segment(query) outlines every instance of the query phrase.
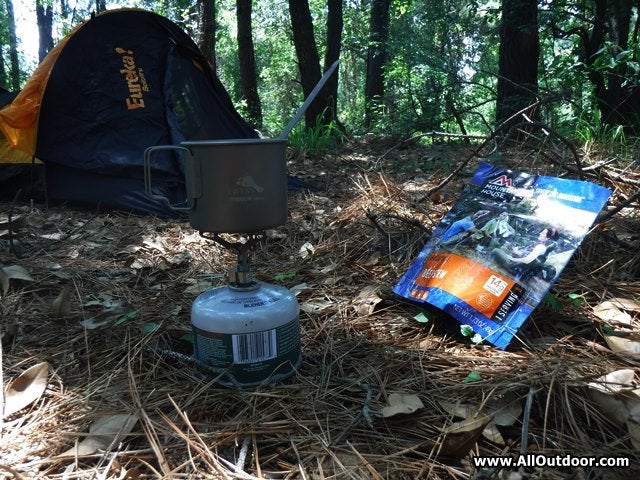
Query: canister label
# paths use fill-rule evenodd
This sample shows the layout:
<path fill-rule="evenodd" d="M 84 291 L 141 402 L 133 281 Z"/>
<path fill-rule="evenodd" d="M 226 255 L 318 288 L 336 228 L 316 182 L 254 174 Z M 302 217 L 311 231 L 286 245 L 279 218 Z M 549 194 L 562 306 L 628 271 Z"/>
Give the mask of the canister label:
<path fill-rule="evenodd" d="M 292 375 L 301 362 L 299 317 L 297 315 L 292 321 L 275 328 L 254 332 L 230 333 L 222 333 L 212 332 L 193 327 L 196 358 L 217 370 L 222 374 L 219 383 L 231 386 L 245 386 L 258 385 L 271 376 L 274 381 L 279 381 Z"/>

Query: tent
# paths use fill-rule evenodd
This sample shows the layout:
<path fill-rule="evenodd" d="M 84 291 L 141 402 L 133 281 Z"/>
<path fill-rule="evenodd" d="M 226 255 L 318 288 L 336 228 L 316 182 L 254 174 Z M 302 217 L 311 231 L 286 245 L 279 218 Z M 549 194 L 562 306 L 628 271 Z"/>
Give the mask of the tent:
<path fill-rule="evenodd" d="M 19 190 L 31 198 L 36 198 L 39 196 L 35 190 L 43 191 L 43 175 L 41 162 L 34 158 L 33 156 L 14 148 L 8 140 L 4 136 L 0 134 L 0 198 L 7 199 L 13 198 Z M 18 93 L 10 92 L 0 87 L 0 108 L 5 105 L 11 103 Z"/>
<path fill-rule="evenodd" d="M 8 91 L 3 95 L 6 105 L 0 109 L 0 129 L 6 138 L 0 140 L 0 172 L 17 162 L 25 164 L 35 157 L 44 163 L 46 198 L 77 204 L 174 217 L 175 211 L 146 197 L 144 190 L 143 152 L 148 146 L 179 143 L 185 140 L 193 140 L 258 137 L 256 132 L 236 111 L 225 89 L 198 48 L 186 33 L 170 20 L 152 12 L 128 8 L 104 12 L 81 24 L 60 41 L 41 63 L 22 89 L 10 102 L 6 102 Z M 182 159 L 174 151 L 162 151 L 154 155 L 152 174 L 155 193 L 167 197 L 176 205 L 186 200 Z M 6 147 L 7 143 L 16 149 L 12 155 Z"/>

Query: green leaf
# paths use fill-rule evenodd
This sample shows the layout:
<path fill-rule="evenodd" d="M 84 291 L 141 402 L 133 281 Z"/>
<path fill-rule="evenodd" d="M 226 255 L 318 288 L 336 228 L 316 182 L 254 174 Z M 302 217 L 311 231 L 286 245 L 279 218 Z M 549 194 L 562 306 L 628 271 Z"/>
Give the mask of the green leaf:
<path fill-rule="evenodd" d="M 585 304 L 584 296 L 581 294 L 571 293 L 566 296 L 573 302 L 571 302 L 573 306 L 579 307 Z"/>
<path fill-rule="evenodd" d="M 186 333 L 180 337 L 180 340 L 182 340 L 193 344 L 195 339 L 194 338 L 194 334 L 192 333 Z"/>
<path fill-rule="evenodd" d="M 471 337 L 473 334 L 474 336 L 474 331 L 472 327 L 469 325 L 461 325 L 460 330 L 461 334 L 466 337 Z"/>
<path fill-rule="evenodd" d="M 482 342 L 483 341 L 483 337 L 479 334 L 476 334 L 472 336 L 470 340 L 475 344 L 478 344 Z"/>
<path fill-rule="evenodd" d="M 421 323 L 428 323 L 430 320 L 428 316 L 423 312 L 421 312 L 414 316 L 414 319 Z"/>
<path fill-rule="evenodd" d="M 275 275 L 274 278 L 277 281 L 284 281 L 293 279 L 296 276 L 296 272 L 287 272 L 285 273 L 280 273 Z"/>
<path fill-rule="evenodd" d="M 548 306 L 552 309 L 557 311 L 562 310 L 563 306 L 563 304 L 561 300 L 554 294 L 550 292 L 548 292 L 542 300 L 542 303 Z"/>
<path fill-rule="evenodd" d="M 151 333 L 155 331 L 159 328 L 159 324 L 154 322 L 150 322 L 150 323 L 145 324 L 143 328 L 143 334 L 147 334 Z"/>
<path fill-rule="evenodd" d="M 137 310 L 132 310 L 125 314 L 118 316 L 113 325 L 117 326 L 121 325 L 130 320 L 137 318 L 138 314 Z"/>
<path fill-rule="evenodd" d="M 463 381 L 463 383 L 470 383 L 480 381 L 482 378 L 480 374 L 472 371 L 467 376 Z"/>

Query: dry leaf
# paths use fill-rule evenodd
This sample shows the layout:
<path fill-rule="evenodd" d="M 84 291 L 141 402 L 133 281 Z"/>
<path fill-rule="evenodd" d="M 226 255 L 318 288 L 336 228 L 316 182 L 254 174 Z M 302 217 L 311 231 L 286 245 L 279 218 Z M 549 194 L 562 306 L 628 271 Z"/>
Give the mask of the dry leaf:
<path fill-rule="evenodd" d="M 444 201 L 444 197 L 440 191 L 435 191 L 430 197 L 433 203 L 438 204 L 443 202 Z"/>
<path fill-rule="evenodd" d="M 336 270 L 339 266 L 339 265 L 340 264 L 331 262 L 330 264 L 320 269 L 319 273 L 324 274 L 330 273 Z"/>
<path fill-rule="evenodd" d="M 117 316 L 110 315 L 108 316 L 98 316 L 87 319 L 79 323 L 86 329 L 89 330 L 93 330 L 101 328 L 111 324 L 112 322 Z"/>
<path fill-rule="evenodd" d="M 622 311 L 616 304 L 611 301 L 605 301 L 593 307 L 593 313 L 599 318 L 605 321 L 610 322 L 623 323 L 621 324 L 629 325 L 631 322 L 631 316 L 627 313 Z"/>
<path fill-rule="evenodd" d="M 122 307 L 122 302 L 114 297 L 112 291 L 108 290 L 108 291 L 98 293 L 97 295 L 98 299 L 91 300 L 84 303 L 83 306 L 87 307 L 92 306 L 101 306 L 106 309 L 113 309 Z"/>
<path fill-rule="evenodd" d="M 305 242 L 300 248 L 299 253 L 301 257 L 301 258 L 305 259 L 310 256 L 314 254 L 315 250 L 315 247 L 309 242 Z"/>
<path fill-rule="evenodd" d="M 514 424 L 522 413 L 522 409 L 520 400 L 518 396 L 512 393 L 507 393 L 502 395 L 498 395 L 491 398 L 484 404 L 484 411 L 490 420 L 486 427 L 482 432 L 482 436 L 497 444 L 504 445 L 505 442 L 497 426 L 509 426 Z M 454 416 L 470 420 L 476 419 L 480 410 L 478 406 L 472 406 L 467 404 L 439 401 L 439 403 L 446 412 Z"/>
<path fill-rule="evenodd" d="M 61 290 L 57 297 L 52 303 L 49 310 L 51 315 L 54 319 L 58 319 L 63 318 L 69 316 L 71 312 L 70 289 L 66 286 L 61 289 Z"/>
<path fill-rule="evenodd" d="M 309 285 L 305 282 L 305 283 L 298 284 L 294 286 L 289 289 L 294 296 L 298 296 L 302 291 L 310 289 Z"/>
<path fill-rule="evenodd" d="M 18 323 L 8 323 L 10 324 L 3 325 L 0 331 L 0 340 L 3 345 L 9 345 L 14 341 L 15 337 L 18 332 Z"/>
<path fill-rule="evenodd" d="M 596 379 L 592 382 L 588 382 L 588 386 L 593 389 L 606 393 L 613 393 L 633 389 L 635 386 L 634 380 L 635 376 L 635 372 L 630 369 L 621 369 L 609 373 Z"/>
<path fill-rule="evenodd" d="M 629 421 L 640 425 L 640 389 L 630 390 L 633 388 L 634 374 L 633 370 L 627 369 L 622 369 L 600 377 L 599 382 L 588 383 L 590 388 L 588 392 L 590 399 L 596 403 L 601 413 L 614 423 L 620 426 L 627 424 L 630 430 Z"/>
<path fill-rule="evenodd" d="M 26 281 L 34 281 L 34 280 L 29 273 L 24 267 L 17 265 L 12 265 L 8 266 L 1 267 L 7 277 L 11 279 L 14 279 Z"/>
<path fill-rule="evenodd" d="M 636 450 L 640 450 L 640 426 L 635 420 L 629 419 L 626 423 L 628 431 L 630 436 L 631 442 Z"/>
<path fill-rule="evenodd" d="M 192 280 L 192 284 L 183 291 L 183 293 L 193 295 L 198 295 L 213 288 L 214 288 L 214 284 L 210 280 L 200 279 Z"/>
<path fill-rule="evenodd" d="M 466 456 L 476 443 L 492 418 L 485 416 L 454 423 L 445 428 L 443 432 L 445 436 L 438 454 L 450 457 L 459 458 Z"/>
<path fill-rule="evenodd" d="M 41 362 L 31 367 L 14 379 L 8 383 L 5 392 L 5 400 L 3 412 L 3 417 L 10 415 L 29 405 L 40 398 L 40 397 L 46 389 L 49 371 L 49 364 L 46 362 Z"/>
<path fill-rule="evenodd" d="M 0 283 L 2 287 L 3 295 L 6 295 L 9 289 L 10 284 L 10 280 L 33 281 L 35 280 L 33 279 L 25 268 L 18 265 L 12 265 L 0 267 Z"/>
<path fill-rule="evenodd" d="M 173 255 L 166 256 L 164 258 L 168 264 L 174 266 L 178 266 L 186 263 L 192 260 L 193 256 L 189 251 L 184 250 Z"/>
<path fill-rule="evenodd" d="M 639 391 L 636 390 L 625 398 L 626 405 L 629 410 L 629 417 L 626 423 L 629 434 L 633 445 L 636 449 L 640 450 L 640 398 Z"/>
<path fill-rule="evenodd" d="M 135 253 L 141 249 L 142 247 L 135 245 L 129 245 L 116 252 L 116 255 L 127 255 Z"/>
<path fill-rule="evenodd" d="M 610 303 L 614 305 L 623 310 L 640 312 L 640 302 L 633 300 L 625 298 L 619 297 L 614 297 L 609 300 Z M 602 302 L 605 303 L 607 302 Z"/>
<path fill-rule="evenodd" d="M 358 314 L 362 316 L 367 316 L 373 314 L 376 307 L 382 300 L 377 293 L 378 286 L 372 285 L 362 288 L 354 302 L 354 307 Z"/>
<path fill-rule="evenodd" d="M 381 409 L 382 416 L 386 418 L 400 414 L 410 414 L 425 407 L 417 395 L 413 394 L 408 394 L 390 393 L 388 400 L 389 404 Z"/>
<path fill-rule="evenodd" d="M 470 405 L 457 402 L 458 403 L 453 403 L 442 401 L 438 401 L 441 407 L 448 413 L 453 416 L 466 419 L 474 418 L 478 413 L 478 408 Z"/>
<path fill-rule="evenodd" d="M 99 418 L 94 421 L 90 428 L 88 436 L 76 445 L 68 450 L 57 456 L 57 458 L 74 457 L 78 457 L 93 454 L 100 450 L 106 450 L 111 445 L 118 442 L 122 436 L 129 434 L 138 421 L 137 415 L 123 414 L 116 414 Z"/>
<path fill-rule="evenodd" d="M 495 420 L 491 420 L 486 426 L 482 432 L 482 436 L 490 441 L 499 445 L 507 445 L 503 437 L 497 427 Z"/>
<path fill-rule="evenodd" d="M 637 390 L 632 390 L 635 386 L 634 382 L 635 374 L 632 369 L 621 369 L 605 375 L 588 384 L 589 388 L 589 396 L 596 404 L 600 412 L 605 415 L 608 419 L 619 426 L 626 425 L 632 438 L 632 442 L 637 449 L 640 444 L 640 429 L 638 424 L 640 419 L 640 397 Z"/>
<path fill-rule="evenodd" d="M 329 286 L 330 285 L 334 285 L 340 283 L 344 282 L 343 281 L 346 277 L 341 275 L 339 276 L 335 276 L 327 277 L 323 280 L 322 280 L 321 284 Z"/>
<path fill-rule="evenodd" d="M 301 303 L 300 306 L 301 310 L 309 314 L 321 312 L 331 308 L 335 305 L 335 302 L 328 300 L 312 300 L 305 302 Z"/>
<path fill-rule="evenodd" d="M 0 287 L 2 288 L 2 292 L 3 296 L 6 295 L 9 289 L 10 284 L 9 279 L 2 268 L 0 268 Z"/>
<path fill-rule="evenodd" d="M 485 405 L 486 409 L 485 412 L 492 417 L 496 425 L 501 426 L 511 426 L 517 421 L 522 413 L 522 407 L 520 398 L 514 392 L 508 392 L 501 395 L 495 395 L 488 400 Z"/>
<path fill-rule="evenodd" d="M 364 265 L 369 266 L 373 266 L 377 265 L 381 257 L 381 252 L 377 250 L 365 261 Z"/>
<path fill-rule="evenodd" d="M 612 351 L 618 353 L 622 353 L 634 355 L 640 355 L 640 342 L 625 338 L 613 335 L 605 335 L 604 337 L 605 341 L 609 347 Z"/>
<path fill-rule="evenodd" d="M 600 390 L 596 390 L 590 389 L 588 393 L 590 399 L 598 406 L 598 410 L 607 418 L 614 423 L 620 426 L 625 424 L 629 416 L 629 411 L 624 401 L 609 393 L 606 393 Z"/>
<path fill-rule="evenodd" d="M 155 250 L 161 253 L 165 253 L 166 249 L 166 244 L 163 238 L 158 236 L 154 238 L 147 238 L 143 240 L 143 244 L 150 249 Z"/>

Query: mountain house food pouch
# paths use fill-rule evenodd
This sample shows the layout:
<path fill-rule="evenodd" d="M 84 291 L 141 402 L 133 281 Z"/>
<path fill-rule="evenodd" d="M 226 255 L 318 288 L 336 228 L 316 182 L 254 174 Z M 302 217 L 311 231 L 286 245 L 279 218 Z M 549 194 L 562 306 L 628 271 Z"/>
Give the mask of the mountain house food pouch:
<path fill-rule="evenodd" d="M 395 287 L 394 292 L 410 300 L 428 303 L 445 311 L 463 325 L 468 325 L 483 339 L 500 348 L 506 348 L 528 316 L 543 298 L 566 265 L 610 195 L 610 190 L 589 182 L 535 175 L 503 169 L 487 163 L 481 163 L 451 210 L 445 215 L 420 253 Z"/>

